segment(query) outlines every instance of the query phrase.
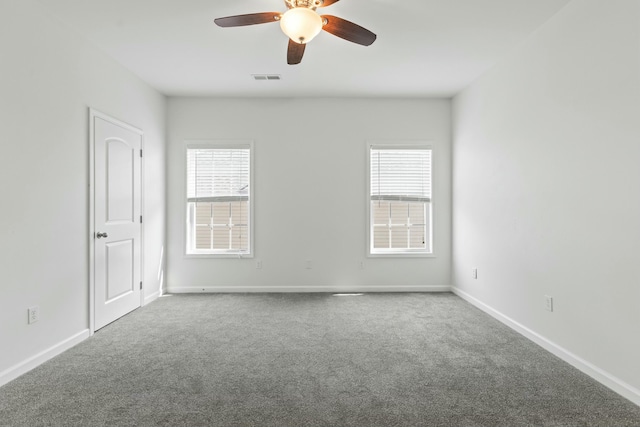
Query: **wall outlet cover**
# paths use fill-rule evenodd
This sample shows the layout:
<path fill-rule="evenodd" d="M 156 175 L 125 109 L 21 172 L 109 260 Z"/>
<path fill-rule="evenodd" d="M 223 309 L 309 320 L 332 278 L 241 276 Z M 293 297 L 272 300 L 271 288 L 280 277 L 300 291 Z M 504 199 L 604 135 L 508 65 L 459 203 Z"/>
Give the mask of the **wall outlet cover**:
<path fill-rule="evenodd" d="M 28 308 L 28 324 L 32 324 L 38 321 L 39 319 L 39 306 L 33 306 Z"/>

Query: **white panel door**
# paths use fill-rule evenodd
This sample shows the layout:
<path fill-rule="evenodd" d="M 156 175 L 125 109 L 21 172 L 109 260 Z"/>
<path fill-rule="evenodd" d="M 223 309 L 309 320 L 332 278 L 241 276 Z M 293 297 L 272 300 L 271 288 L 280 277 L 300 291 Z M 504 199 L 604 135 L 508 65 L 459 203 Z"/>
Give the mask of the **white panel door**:
<path fill-rule="evenodd" d="M 93 116 L 94 144 L 94 268 L 94 321 L 95 331 L 137 308 L 141 306 L 141 152 L 142 134 L 110 121 L 103 117 Z"/>

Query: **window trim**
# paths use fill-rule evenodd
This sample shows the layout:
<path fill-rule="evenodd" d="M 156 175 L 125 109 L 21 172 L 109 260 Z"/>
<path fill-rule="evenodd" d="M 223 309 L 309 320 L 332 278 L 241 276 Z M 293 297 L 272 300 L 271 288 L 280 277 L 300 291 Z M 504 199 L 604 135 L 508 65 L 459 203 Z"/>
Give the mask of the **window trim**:
<path fill-rule="evenodd" d="M 253 140 L 211 140 L 207 139 L 201 140 L 184 140 L 183 157 L 183 180 L 182 184 L 183 200 L 182 204 L 183 214 L 182 230 L 183 236 L 183 254 L 184 258 L 197 259 L 197 258 L 238 259 L 250 259 L 255 257 L 254 235 L 255 221 L 254 223 L 255 200 L 254 196 L 255 178 L 254 168 L 255 150 Z M 234 149 L 248 147 L 250 152 L 249 161 L 249 246 L 249 251 L 245 253 L 188 253 L 188 239 L 189 227 L 188 220 L 188 197 L 187 190 L 188 180 L 187 157 L 189 149 L 204 149 L 208 148 L 219 149 L 229 148 Z"/>
<path fill-rule="evenodd" d="M 365 252 L 367 258 L 436 258 L 434 242 L 435 242 L 435 200 L 436 198 L 434 184 L 436 151 L 430 141 L 424 140 L 372 140 L 366 142 L 366 164 L 365 173 L 366 191 L 365 195 L 366 203 L 366 222 L 365 226 L 366 242 L 366 247 Z M 430 230 L 430 252 L 425 252 L 421 250 L 403 249 L 396 250 L 390 249 L 382 253 L 372 253 L 371 248 L 372 241 L 371 212 L 371 148 L 406 149 L 424 149 L 431 150 L 431 198 L 430 203 L 431 207 L 430 222 L 428 226 Z"/>

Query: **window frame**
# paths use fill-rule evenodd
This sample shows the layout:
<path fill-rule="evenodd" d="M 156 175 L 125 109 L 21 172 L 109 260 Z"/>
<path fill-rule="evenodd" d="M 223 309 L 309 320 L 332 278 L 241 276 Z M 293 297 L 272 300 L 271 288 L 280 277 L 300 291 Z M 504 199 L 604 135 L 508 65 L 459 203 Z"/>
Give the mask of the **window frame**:
<path fill-rule="evenodd" d="M 255 180 L 254 175 L 254 160 L 255 152 L 253 140 L 184 140 L 183 165 L 184 169 L 182 186 L 183 196 L 183 254 L 185 258 L 233 258 L 237 259 L 250 258 L 254 258 L 255 254 L 254 229 L 254 212 L 255 208 L 254 187 Z M 202 252 L 190 253 L 188 248 L 190 231 L 189 216 L 188 185 L 188 171 L 187 162 L 189 149 L 236 149 L 249 148 L 249 198 L 248 247 L 248 252 Z"/>
<path fill-rule="evenodd" d="M 435 226 L 435 192 L 434 188 L 435 164 L 435 155 L 436 151 L 431 142 L 424 140 L 401 141 L 390 140 L 392 141 L 367 141 L 366 146 L 366 226 L 366 257 L 371 258 L 432 258 L 436 257 L 434 244 Z M 428 247 L 432 250 L 428 251 L 421 249 L 402 249 L 398 250 L 390 249 L 386 251 L 374 252 L 372 247 L 373 241 L 372 233 L 373 233 L 372 219 L 373 213 L 371 207 L 371 151 L 376 148 L 381 149 L 422 149 L 431 151 L 431 189 L 430 212 L 428 216 L 427 228 L 430 240 Z"/>

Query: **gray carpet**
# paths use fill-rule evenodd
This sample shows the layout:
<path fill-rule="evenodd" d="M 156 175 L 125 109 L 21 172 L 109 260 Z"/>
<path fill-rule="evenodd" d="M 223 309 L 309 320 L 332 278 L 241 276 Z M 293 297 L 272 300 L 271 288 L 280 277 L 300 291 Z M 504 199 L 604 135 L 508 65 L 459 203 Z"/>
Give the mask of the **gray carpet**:
<path fill-rule="evenodd" d="M 326 294 L 185 295 L 165 297 L 100 330 L 95 336 L 0 389 L 0 426 L 363 426 L 640 426 L 639 408 L 450 293 L 437 294 L 367 294 L 356 297 L 337 297 Z"/>

